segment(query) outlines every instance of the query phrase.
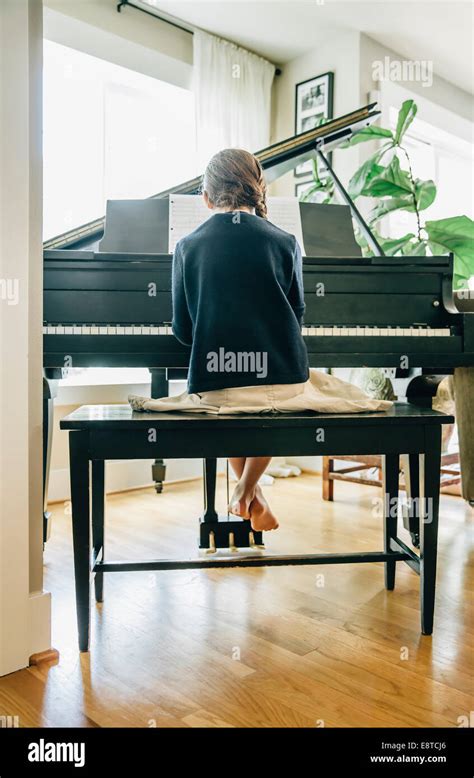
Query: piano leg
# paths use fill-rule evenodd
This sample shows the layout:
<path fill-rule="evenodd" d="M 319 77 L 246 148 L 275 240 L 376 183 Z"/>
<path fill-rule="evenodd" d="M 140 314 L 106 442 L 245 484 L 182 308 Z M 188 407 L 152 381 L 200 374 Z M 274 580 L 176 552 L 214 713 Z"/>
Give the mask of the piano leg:
<path fill-rule="evenodd" d="M 52 380 L 47 377 L 43 377 L 43 542 L 46 543 L 49 538 L 51 530 L 51 513 L 47 510 L 48 492 L 52 441 L 54 415 L 54 399 L 57 393 L 57 380 Z"/>
<path fill-rule="evenodd" d="M 169 389 L 166 369 L 153 369 L 149 369 L 151 376 L 151 394 L 152 398 L 158 398 L 168 396 Z M 163 490 L 163 485 L 166 475 L 166 466 L 164 463 L 163 459 L 156 459 L 152 467 L 152 477 L 155 484 L 155 489 L 157 493 L 161 493 Z"/>
<path fill-rule="evenodd" d="M 403 512 L 403 525 L 410 533 L 413 545 L 418 548 L 420 544 L 419 510 L 418 510 L 420 494 L 420 482 L 419 455 L 402 455 L 402 465 L 404 473 L 407 499 L 407 505 Z"/>

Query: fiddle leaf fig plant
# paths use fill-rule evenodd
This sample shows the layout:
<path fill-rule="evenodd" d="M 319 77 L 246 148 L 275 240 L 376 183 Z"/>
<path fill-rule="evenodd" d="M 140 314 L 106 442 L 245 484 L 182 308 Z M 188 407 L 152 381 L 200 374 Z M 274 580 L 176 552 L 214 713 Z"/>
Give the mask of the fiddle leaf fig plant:
<path fill-rule="evenodd" d="M 417 113 L 417 106 L 413 100 L 406 100 L 401 106 L 394 131 L 373 125 L 362 129 L 339 148 L 349 148 L 364 142 L 376 141 L 382 144 L 352 175 L 347 188 L 350 195 L 354 200 L 360 197 L 372 198 L 375 202 L 368 216 L 368 222 L 383 250 L 392 255 L 410 256 L 452 252 L 454 256 L 454 289 L 466 288 L 469 280 L 474 274 L 474 221 L 465 215 L 430 221 L 423 221 L 423 212 L 432 205 L 436 197 L 436 184 L 431 180 L 423 180 L 415 177 L 409 155 L 403 144 L 405 135 Z M 379 234 L 377 228 L 381 220 L 389 214 L 399 210 L 415 213 L 415 230 L 399 238 L 386 237 Z M 301 199 L 307 201 L 317 198 L 318 202 L 337 202 L 333 184 L 330 177 L 321 179 L 316 161 L 313 161 L 313 185 L 306 190 Z M 370 250 L 360 232 L 357 237 L 365 254 L 370 254 Z"/>

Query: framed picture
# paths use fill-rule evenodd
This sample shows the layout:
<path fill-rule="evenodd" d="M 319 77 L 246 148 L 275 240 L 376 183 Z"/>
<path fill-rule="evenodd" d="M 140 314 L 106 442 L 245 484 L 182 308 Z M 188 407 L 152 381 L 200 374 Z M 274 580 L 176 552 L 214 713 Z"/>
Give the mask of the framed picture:
<path fill-rule="evenodd" d="M 295 91 L 295 134 L 300 134 L 316 127 L 326 121 L 333 118 L 333 95 L 334 73 L 328 72 L 297 84 Z M 301 177 L 311 173 L 311 160 L 296 167 L 294 176 Z"/>

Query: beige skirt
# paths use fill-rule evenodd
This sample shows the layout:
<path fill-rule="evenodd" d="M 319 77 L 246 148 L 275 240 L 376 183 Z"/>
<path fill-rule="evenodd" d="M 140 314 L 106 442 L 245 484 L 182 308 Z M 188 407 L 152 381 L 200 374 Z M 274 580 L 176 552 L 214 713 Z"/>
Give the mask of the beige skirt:
<path fill-rule="evenodd" d="M 321 413 L 354 413 L 368 411 L 386 411 L 393 405 L 391 401 L 372 399 L 358 387 L 315 369 L 311 369 L 309 378 L 306 382 L 297 384 L 263 385 L 224 389 L 192 394 L 184 392 L 176 396 L 153 399 L 131 395 L 128 399 L 133 411 L 166 412 L 190 412 L 216 414 L 291 413 L 303 411 L 313 411 Z"/>

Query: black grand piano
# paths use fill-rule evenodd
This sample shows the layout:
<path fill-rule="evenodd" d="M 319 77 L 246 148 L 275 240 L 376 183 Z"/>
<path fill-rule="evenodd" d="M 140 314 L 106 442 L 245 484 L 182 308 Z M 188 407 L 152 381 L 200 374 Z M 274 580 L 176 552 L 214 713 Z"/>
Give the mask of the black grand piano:
<path fill-rule="evenodd" d="M 306 310 L 303 331 L 311 367 L 379 366 L 412 373 L 448 373 L 458 366 L 474 365 L 474 315 L 456 299 L 452 291 L 453 256 L 422 257 L 386 257 L 323 154 L 378 118 L 374 103 L 319 127 L 274 145 L 256 154 L 270 182 L 315 155 L 325 164 L 345 205 L 323 205 L 300 202 L 300 210 L 305 247 L 304 278 Z M 148 199 L 108 202 L 106 218 L 89 223 L 44 243 L 44 460 L 45 538 L 48 532 L 46 507 L 54 384 L 66 366 L 147 367 L 152 374 L 152 396 L 166 396 L 170 379 L 185 376 L 190 350 L 179 343 L 171 332 L 171 257 L 168 253 L 169 198 L 174 194 L 194 194 L 199 191 L 200 177 Z M 374 256 L 365 258 L 353 235 L 352 218 L 356 220 Z M 152 469 L 158 492 L 162 488 L 165 472 L 164 464 L 158 461 Z M 418 530 L 415 517 L 408 517 L 406 524 L 416 543 Z"/>

